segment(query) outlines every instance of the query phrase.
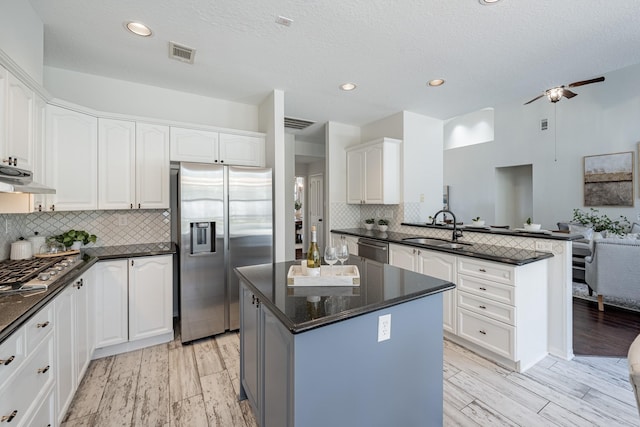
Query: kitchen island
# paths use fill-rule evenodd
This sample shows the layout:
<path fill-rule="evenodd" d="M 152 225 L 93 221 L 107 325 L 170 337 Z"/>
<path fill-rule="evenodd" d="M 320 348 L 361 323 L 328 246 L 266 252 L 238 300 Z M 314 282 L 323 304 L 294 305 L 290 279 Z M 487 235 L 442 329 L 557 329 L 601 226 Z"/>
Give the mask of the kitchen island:
<path fill-rule="evenodd" d="M 442 425 L 443 377 L 442 292 L 454 288 L 452 283 L 388 265 L 383 266 L 383 280 L 352 286 L 301 287 L 287 286 L 287 272 L 295 261 L 237 268 L 241 286 L 240 295 L 241 324 L 240 399 L 248 399 L 260 426 L 335 426 Z M 390 321 L 386 327 L 384 316 L 390 316 Z"/>

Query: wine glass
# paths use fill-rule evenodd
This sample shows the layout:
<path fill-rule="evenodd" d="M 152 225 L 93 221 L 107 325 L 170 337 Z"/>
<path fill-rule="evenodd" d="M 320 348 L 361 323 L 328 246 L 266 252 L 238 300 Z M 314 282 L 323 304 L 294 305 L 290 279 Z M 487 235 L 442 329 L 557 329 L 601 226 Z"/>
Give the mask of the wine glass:
<path fill-rule="evenodd" d="M 344 262 L 348 260 L 349 256 L 349 250 L 348 245 L 346 239 L 342 237 L 336 249 L 337 251 L 337 258 L 341 263 L 341 267 L 345 266 L 344 265 Z M 341 268 L 342 271 L 345 268 Z"/>
<path fill-rule="evenodd" d="M 333 276 L 333 264 L 334 264 L 338 261 L 336 247 L 331 244 L 330 244 L 325 247 L 324 256 L 324 258 L 325 262 L 331 266 L 331 273 Z"/>

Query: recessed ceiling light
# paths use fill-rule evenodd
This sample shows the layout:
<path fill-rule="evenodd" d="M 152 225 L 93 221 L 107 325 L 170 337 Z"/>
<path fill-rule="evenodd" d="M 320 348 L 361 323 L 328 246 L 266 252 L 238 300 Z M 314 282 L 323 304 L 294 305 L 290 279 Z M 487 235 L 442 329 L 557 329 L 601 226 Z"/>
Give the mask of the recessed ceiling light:
<path fill-rule="evenodd" d="M 479 3 L 483 5 L 489 5 L 494 4 L 500 1 L 501 0 L 479 0 Z"/>
<path fill-rule="evenodd" d="M 428 85 L 432 87 L 435 87 L 443 85 L 445 82 L 445 80 L 443 79 L 433 79 L 428 82 Z"/>
<path fill-rule="evenodd" d="M 340 84 L 340 89 L 344 91 L 351 91 L 357 88 L 356 84 L 352 83 L 345 83 L 341 85 Z"/>
<path fill-rule="evenodd" d="M 143 24 L 139 22 L 128 22 L 125 26 L 129 31 L 135 34 L 140 36 L 147 37 L 152 35 L 152 32 L 150 28 Z"/>

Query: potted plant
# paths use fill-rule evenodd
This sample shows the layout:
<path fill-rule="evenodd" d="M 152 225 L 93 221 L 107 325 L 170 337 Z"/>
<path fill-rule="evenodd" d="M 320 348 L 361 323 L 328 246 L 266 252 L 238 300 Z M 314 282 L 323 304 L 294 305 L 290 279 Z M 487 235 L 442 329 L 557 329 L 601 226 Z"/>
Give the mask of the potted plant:
<path fill-rule="evenodd" d="M 612 220 L 605 214 L 600 214 L 597 209 L 591 208 L 589 212 L 584 212 L 577 208 L 573 210 L 573 216 L 572 221 L 581 225 L 591 227 L 595 233 L 601 233 L 605 232 L 620 235 L 626 233 L 630 226 L 630 224 L 627 218 L 621 215 L 618 220 Z"/>
<path fill-rule="evenodd" d="M 300 200 L 298 199 L 296 199 L 294 203 L 295 215 L 296 218 L 300 219 L 302 216 L 301 207 L 302 209 L 302 204 Z"/>
<path fill-rule="evenodd" d="M 378 229 L 382 232 L 386 232 L 386 231 L 388 228 L 389 221 L 385 219 L 379 219 L 378 222 Z"/>
<path fill-rule="evenodd" d="M 541 224 L 539 224 L 533 223 L 532 219 L 529 217 L 524 224 L 524 229 L 528 231 L 535 231 L 540 230 L 541 226 Z"/>
<path fill-rule="evenodd" d="M 476 216 L 478 217 L 472 218 L 472 225 L 477 227 L 481 227 L 485 225 L 485 221 L 480 218 L 480 216 Z"/>
<path fill-rule="evenodd" d="M 373 228 L 375 221 L 375 219 L 373 218 L 367 218 L 369 219 L 365 219 L 364 223 L 365 227 L 367 230 L 371 230 Z"/>
<path fill-rule="evenodd" d="M 83 245 L 86 245 L 90 243 L 95 243 L 97 240 L 97 236 L 89 233 L 83 230 L 74 230 L 72 229 L 60 235 L 54 237 L 55 240 L 63 244 L 65 248 L 78 249 Z"/>

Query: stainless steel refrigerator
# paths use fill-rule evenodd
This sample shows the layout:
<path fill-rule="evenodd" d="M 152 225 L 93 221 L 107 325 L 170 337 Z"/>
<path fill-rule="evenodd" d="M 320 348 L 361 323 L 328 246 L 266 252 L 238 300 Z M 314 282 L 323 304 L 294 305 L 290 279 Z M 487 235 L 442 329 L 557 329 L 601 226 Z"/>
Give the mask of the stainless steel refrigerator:
<path fill-rule="evenodd" d="M 233 271 L 234 267 L 272 262 L 273 231 L 272 210 L 272 169 L 215 165 L 198 163 L 180 163 L 178 175 L 178 202 L 180 261 L 180 327 L 182 343 L 239 328 L 239 282 Z"/>

